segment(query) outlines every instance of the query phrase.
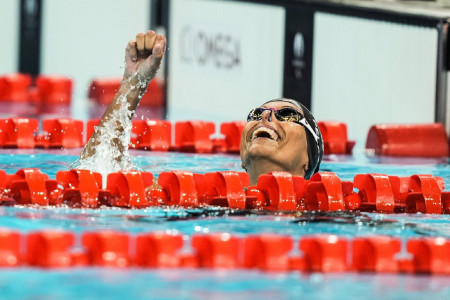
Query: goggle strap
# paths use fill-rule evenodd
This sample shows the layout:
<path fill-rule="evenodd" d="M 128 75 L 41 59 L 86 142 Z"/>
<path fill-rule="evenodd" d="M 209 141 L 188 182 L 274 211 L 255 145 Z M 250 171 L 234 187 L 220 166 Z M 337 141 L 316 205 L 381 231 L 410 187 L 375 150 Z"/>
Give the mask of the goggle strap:
<path fill-rule="evenodd" d="M 310 132 L 318 144 L 320 138 L 319 137 L 312 128 L 306 120 L 306 118 L 304 118 L 299 121 L 299 123 L 300 123 Z"/>

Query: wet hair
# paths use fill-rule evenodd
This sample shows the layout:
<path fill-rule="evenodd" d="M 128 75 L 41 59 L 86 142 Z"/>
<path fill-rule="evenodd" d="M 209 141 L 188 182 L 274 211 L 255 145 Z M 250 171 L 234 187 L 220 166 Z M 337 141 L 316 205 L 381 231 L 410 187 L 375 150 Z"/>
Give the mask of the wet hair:
<path fill-rule="evenodd" d="M 303 115 L 307 122 L 315 132 L 318 139 L 316 139 L 310 131 L 305 128 L 307 143 L 308 158 L 309 158 L 308 168 L 305 175 L 305 179 L 309 179 L 312 175 L 318 172 L 323 155 L 323 139 L 319 128 L 315 119 L 309 110 L 302 104 L 298 101 L 292 99 L 284 98 L 279 98 L 268 101 L 262 105 L 272 102 L 279 102 L 279 101 L 291 103 L 297 107 L 301 110 Z"/>

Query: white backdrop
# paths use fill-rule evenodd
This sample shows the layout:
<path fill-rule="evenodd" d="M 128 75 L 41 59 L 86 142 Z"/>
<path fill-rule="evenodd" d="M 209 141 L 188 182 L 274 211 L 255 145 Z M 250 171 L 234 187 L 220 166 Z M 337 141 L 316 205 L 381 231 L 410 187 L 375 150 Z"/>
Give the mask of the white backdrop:
<path fill-rule="evenodd" d="M 234 120 L 244 120 L 248 111 L 253 107 L 261 104 L 267 100 L 278 97 L 282 94 L 285 16 L 284 8 L 266 5 L 258 5 L 229 1 L 173 0 L 170 7 L 170 30 L 168 50 L 170 62 L 169 67 L 169 79 L 168 102 L 169 120 L 199 119 L 220 122 Z"/>
<path fill-rule="evenodd" d="M 248 110 L 266 100 L 281 96 L 282 90 L 285 13 L 283 8 L 266 5 L 255 5 L 236 1 L 186 0 L 172 0 L 170 38 L 167 54 L 171 59 L 168 97 L 169 101 L 170 120 L 201 119 L 219 122 L 244 119 Z M 433 29 L 320 13 L 316 13 L 315 24 L 313 66 L 312 109 L 318 120 L 336 120 L 348 123 L 350 139 L 365 140 L 369 126 L 375 123 L 410 122 L 434 122 L 437 39 L 437 31 Z M 72 77 L 75 83 L 74 105 L 85 103 L 88 85 L 93 77 L 118 77 L 123 73 L 123 55 L 125 44 L 138 32 L 148 30 L 150 0 L 63 0 L 46 0 L 43 4 L 42 51 L 41 70 L 43 74 L 60 74 Z M 1 0 L 0 5 L 0 37 L 2 41 L 0 67 L 0 74 L 17 72 L 19 49 L 19 0 Z M 75 118 L 87 119 L 87 112 L 76 108 L 72 111 Z M 450 123 L 450 103 L 447 98 L 447 118 Z"/>
<path fill-rule="evenodd" d="M 60 74 L 72 77 L 74 81 L 74 100 L 72 108 L 72 117 L 86 119 L 86 107 L 82 104 L 86 101 L 88 86 L 93 77 L 121 77 L 123 73 L 125 47 L 129 40 L 133 39 L 138 32 L 144 32 L 148 29 L 150 23 L 149 16 L 150 0 L 135 0 L 131 1 L 125 0 L 45 0 L 43 7 L 42 51 L 41 74 Z"/>
<path fill-rule="evenodd" d="M 437 29 L 427 28 L 320 13 L 315 14 L 314 34 L 312 111 L 318 120 L 335 120 L 347 123 L 350 138 L 365 141 L 370 125 L 380 123 L 427 123 L 435 121 L 435 102 L 437 51 Z"/>
<path fill-rule="evenodd" d="M 18 46 L 19 38 L 19 23 L 20 17 L 19 13 L 20 5 L 20 1 L 16 0 L 2 0 L 0 3 L 0 39 L 1 43 L 0 50 L 0 75 L 7 73 L 14 73 L 18 71 L 19 44 Z"/>

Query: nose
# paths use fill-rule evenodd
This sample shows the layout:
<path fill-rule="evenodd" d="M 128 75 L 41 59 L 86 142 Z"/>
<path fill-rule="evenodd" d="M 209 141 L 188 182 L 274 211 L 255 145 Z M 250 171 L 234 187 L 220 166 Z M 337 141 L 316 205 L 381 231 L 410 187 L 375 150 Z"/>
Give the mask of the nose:
<path fill-rule="evenodd" d="M 262 119 L 265 119 L 270 122 L 272 121 L 272 117 L 273 109 L 267 108 L 269 109 L 264 109 L 263 113 L 262 114 Z"/>

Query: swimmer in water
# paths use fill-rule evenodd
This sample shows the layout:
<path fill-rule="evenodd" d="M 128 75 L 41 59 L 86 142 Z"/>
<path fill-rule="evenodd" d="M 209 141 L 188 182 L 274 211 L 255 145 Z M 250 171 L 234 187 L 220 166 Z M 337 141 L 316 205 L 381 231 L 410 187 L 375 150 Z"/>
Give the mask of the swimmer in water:
<path fill-rule="evenodd" d="M 256 185 L 259 176 L 273 171 L 284 171 L 292 174 L 309 178 L 318 171 L 323 154 L 323 143 L 321 134 L 313 115 L 300 103 L 291 99 L 279 98 L 267 102 L 251 111 L 247 118 L 247 123 L 244 128 L 241 137 L 240 152 L 243 168 L 249 173 L 251 185 Z M 99 128 L 104 127 L 107 122 L 120 107 L 120 98 L 125 96 L 129 111 L 134 111 L 137 107 L 142 96 L 145 92 L 150 81 L 154 78 L 166 50 L 166 38 L 152 31 L 136 34 L 136 39 L 129 42 L 126 48 L 124 79 L 116 95 L 102 117 L 97 129 L 92 136 L 83 150 L 80 158 L 85 159 L 94 155 L 99 141 Z M 112 139 L 111 143 L 122 153 L 124 145 L 121 145 L 118 137 Z M 116 122 L 111 125 L 117 127 L 113 129 L 120 134 L 124 131 L 120 122 Z"/>
<path fill-rule="evenodd" d="M 309 179 L 314 173 L 318 172 L 323 154 L 323 142 L 321 133 L 313 116 L 301 103 L 291 99 L 280 98 L 268 101 L 261 106 L 250 111 L 241 136 L 240 153 L 243 168 L 249 173 L 251 185 L 256 185 L 259 176 L 273 171 L 283 171 Z"/>

